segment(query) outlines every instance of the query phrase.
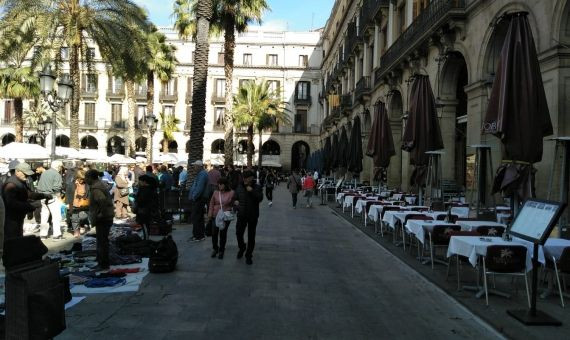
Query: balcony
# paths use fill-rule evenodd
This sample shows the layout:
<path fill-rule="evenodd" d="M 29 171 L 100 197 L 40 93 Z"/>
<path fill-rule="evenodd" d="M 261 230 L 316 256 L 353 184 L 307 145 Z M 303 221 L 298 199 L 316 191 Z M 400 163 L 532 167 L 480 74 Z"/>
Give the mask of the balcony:
<path fill-rule="evenodd" d="M 187 91 L 186 94 L 185 98 L 186 104 L 191 104 L 193 99 L 193 91 Z"/>
<path fill-rule="evenodd" d="M 352 100 L 352 94 L 346 94 L 341 96 L 340 105 L 342 112 L 347 112 L 351 110 L 353 101 Z"/>
<path fill-rule="evenodd" d="M 176 92 L 172 93 L 164 92 L 166 91 L 161 91 L 159 97 L 159 101 L 162 102 L 177 102 L 178 98 L 178 94 Z"/>
<path fill-rule="evenodd" d="M 305 95 L 305 96 L 298 97 L 300 96 L 295 96 L 294 101 L 295 105 L 302 105 L 311 106 L 311 101 L 312 103 L 311 96 L 309 95 Z"/>
<path fill-rule="evenodd" d="M 81 89 L 81 91 L 80 95 L 82 99 L 97 99 L 98 97 L 98 92 L 96 88 L 92 88 L 90 89 Z"/>
<path fill-rule="evenodd" d="M 144 88 L 139 91 L 135 92 L 135 100 L 140 102 L 145 101 L 147 101 L 147 92 L 146 88 Z"/>
<path fill-rule="evenodd" d="M 331 115 L 330 115 L 332 123 L 333 122 L 339 120 L 342 118 L 341 108 L 340 106 L 336 106 L 332 108 Z"/>
<path fill-rule="evenodd" d="M 10 118 L 8 119 L 0 119 L 0 126 L 5 127 L 13 127 L 11 126 L 15 123 L 15 119 L 14 118 Z"/>
<path fill-rule="evenodd" d="M 189 132 L 191 127 L 191 123 L 192 122 L 188 121 L 184 124 L 183 129 L 184 132 Z"/>
<path fill-rule="evenodd" d="M 389 0 L 364 0 L 360 15 L 360 25 L 359 30 L 361 36 L 365 36 L 366 33 L 370 33 L 373 31 L 375 24 L 375 20 L 380 17 L 380 9 L 389 7 Z"/>
<path fill-rule="evenodd" d="M 358 101 L 366 99 L 365 97 L 369 97 L 369 96 L 371 89 L 371 85 L 370 76 L 364 76 L 357 82 L 354 93 L 355 97 L 355 101 Z"/>
<path fill-rule="evenodd" d="M 95 120 L 82 120 L 84 121 L 79 121 L 79 127 L 80 129 L 89 130 L 97 130 L 98 126 L 97 121 Z"/>
<path fill-rule="evenodd" d="M 212 99 L 211 97 L 212 104 L 225 104 L 225 94 L 212 93 Z"/>
<path fill-rule="evenodd" d="M 385 75 L 399 64 L 401 60 L 407 56 L 415 50 L 435 32 L 440 29 L 443 25 L 454 19 L 464 20 L 465 16 L 465 0 L 432 0 L 428 6 L 424 10 L 387 50 L 381 58 L 380 63 L 380 68 L 376 69 L 375 74 L 375 84 L 379 84 Z"/>
<path fill-rule="evenodd" d="M 107 100 L 123 100 L 125 97 L 125 93 L 122 89 L 121 91 L 108 91 L 106 92 L 106 96 Z"/>
<path fill-rule="evenodd" d="M 109 129 L 114 129 L 123 130 L 127 128 L 127 122 L 123 120 L 121 121 L 107 121 L 105 125 L 106 128 Z"/>
<path fill-rule="evenodd" d="M 348 48 L 344 51 L 348 51 L 349 56 L 357 51 L 357 48 L 363 44 L 364 42 L 363 35 L 361 35 L 361 31 L 360 29 L 356 24 L 356 22 L 352 22 L 354 23 L 349 24 L 347 34 L 348 44 Z"/>

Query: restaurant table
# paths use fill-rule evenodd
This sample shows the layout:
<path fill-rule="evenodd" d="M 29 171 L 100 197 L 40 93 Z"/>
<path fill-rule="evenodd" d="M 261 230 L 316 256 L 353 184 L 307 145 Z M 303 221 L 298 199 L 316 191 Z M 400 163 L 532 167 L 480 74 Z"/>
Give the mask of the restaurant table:
<path fill-rule="evenodd" d="M 368 197 L 357 199 L 359 200 L 355 203 L 354 208 L 357 213 L 362 213 L 368 201 L 377 201 L 379 198 L 376 196 L 368 196 Z"/>
<path fill-rule="evenodd" d="M 570 240 L 557 238 L 548 238 L 543 247 L 545 256 L 549 259 L 559 260 L 561 256 L 563 251 L 565 247 L 570 247 Z"/>
<path fill-rule="evenodd" d="M 405 216 L 412 214 L 416 214 L 420 213 L 416 211 L 411 211 L 407 210 L 403 211 L 399 210 L 394 211 L 390 210 L 385 212 L 384 216 L 382 221 L 392 229 L 395 229 L 396 225 L 396 223 L 399 219 L 402 223 L 403 222 L 405 218 Z"/>
<path fill-rule="evenodd" d="M 474 221 L 471 220 L 467 221 L 457 221 L 457 224 L 461 226 L 462 230 L 467 231 L 474 231 L 477 227 L 484 226 L 488 226 L 501 227 L 506 228 L 506 225 L 504 224 L 492 221 Z"/>
<path fill-rule="evenodd" d="M 405 228 L 417 238 L 420 243 L 425 244 L 425 236 L 427 231 L 428 234 L 432 232 L 435 226 L 457 226 L 457 224 L 444 222 L 443 221 L 415 220 L 412 219 L 407 222 Z"/>
<path fill-rule="evenodd" d="M 469 216 L 469 207 L 451 207 L 451 213 L 458 216 L 460 218 L 468 218 Z"/>
<path fill-rule="evenodd" d="M 526 246 L 528 250 L 526 254 L 526 269 L 528 273 L 532 268 L 532 244 L 529 250 L 529 246 L 515 241 L 505 241 L 498 237 L 461 236 L 451 236 L 447 256 L 448 257 L 455 255 L 460 255 L 468 258 L 473 267 L 476 267 L 478 258 L 480 256 L 486 256 L 487 250 L 488 247 L 494 245 L 522 245 Z"/>

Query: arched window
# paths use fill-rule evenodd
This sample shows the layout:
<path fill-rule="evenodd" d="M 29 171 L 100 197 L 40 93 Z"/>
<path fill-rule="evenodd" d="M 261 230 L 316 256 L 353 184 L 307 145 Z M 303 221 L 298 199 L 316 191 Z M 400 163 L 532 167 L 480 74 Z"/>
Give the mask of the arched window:
<path fill-rule="evenodd" d="M 238 153 L 241 154 L 247 154 L 247 150 L 248 148 L 247 144 L 248 144 L 247 140 L 243 139 L 244 140 L 240 140 L 237 147 L 238 147 Z M 254 154 L 255 152 L 255 144 L 253 148 Z"/>
<path fill-rule="evenodd" d="M 69 147 L 70 145 L 70 139 L 68 136 L 64 135 L 58 135 L 55 140 L 56 146 L 65 147 Z"/>
<path fill-rule="evenodd" d="M 84 137 L 81 140 L 81 149 L 97 149 L 98 147 L 98 142 L 96 138 L 92 136 L 89 135 Z"/>
<path fill-rule="evenodd" d="M 272 140 L 269 140 L 262 144 L 262 155 L 280 155 L 281 151 L 280 146 L 276 141 Z"/>
<path fill-rule="evenodd" d="M 215 139 L 211 145 L 211 154 L 224 154 L 225 139 Z"/>
<path fill-rule="evenodd" d="M 8 133 L 2 136 L 2 146 L 4 146 L 15 141 L 15 135 L 11 134 L 12 133 Z"/>
<path fill-rule="evenodd" d="M 108 140 L 107 145 L 107 152 L 109 156 L 113 155 L 114 154 L 124 154 L 125 152 L 125 143 L 124 139 L 118 136 L 113 136 Z"/>
<path fill-rule="evenodd" d="M 147 138 L 142 136 L 140 137 L 138 137 L 135 141 L 135 148 L 136 152 L 145 152 L 146 150 L 147 142 Z"/>

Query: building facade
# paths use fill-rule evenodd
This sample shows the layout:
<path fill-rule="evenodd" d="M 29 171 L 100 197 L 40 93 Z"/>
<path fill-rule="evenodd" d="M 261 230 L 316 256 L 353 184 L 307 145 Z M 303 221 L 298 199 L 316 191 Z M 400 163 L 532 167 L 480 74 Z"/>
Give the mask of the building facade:
<path fill-rule="evenodd" d="M 319 129 L 323 114 L 316 95 L 320 89 L 322 56 L 320 42 L 320 32 L 293 32 L 271 31 L 253 27 L 236 38 L 233 85 L 235 94 L 242 81 L 267 79 L 273 88 L 280 88 L 288 109 L 292 124 L 262 134 L 262 157 L 274 165 L 281 164 L 285 170 L 294 167 L 304 167 L 309 155 L 319 147 Z M 81 84 L 74 89 L 81 91 L 80 118 L 80 141 L 82 149 L 97 149 L 106 154 L 124 153 L 125 149 L 128 108 L 123 80 L 109 74 L 108 66 L 102 60 L 97 47 L 91 42 L 89 53 L 93 54 L 95 72 L 91 75 L 85 69 L 81 76 Z M 163 135 L 160 121 L 152 142 L 154 156 L 163 151 L 174 153 L 185 159 L 192 112 L 192 87 L 194 42 L 180 39 L 174 30 L 167 28 L 161 28 L 168 42 L 176 47 L 177 66 L 173 78 L 164 84 L 155 79 L 154 115 L 159 117 L 159 112 L 175 115 L 180 121 L 178 125 L 179 130 L 168 144 L 168 150 L 163 150 Z M 210 45 L 207 97 L 207 107 L 204 146 L 204 160 L 223 164 L 223 155 L 225 88 L 223 53 L 223 38 L 212 38 Z M 137 116 L 136 120 L 140 127 L 137 131 L 136 150 L 144 155 L 148 135 L 142 123 L 146 114 L 146 83 L 136 85 Z M 13 102 L 4 99 L 0 109 L 0 133 L 3 145 L 14 139 L 13 122 Z M 236 147 L 234 159 L 241 165 L 245 162 L 245 131 L 236 131 L 234 143 Z M 67 122 L 57 129 L 56 145 L 66 146 L 69 142 L 69 128 Z M 32 142 L 38 140 L 35 127 L 25 127 L 25 141 Z M 255 151 L 254 162 L 259 158 L 258 136 L 254 136 Z M 62 48 L 62 60 L 66 60 L 69 55 L 67 49 Z M 68 119 L 70 110 L 67 106 L 64 115 Z M 48 134 L 45 145 L 50 145 L 51 139 Z M 25 109 L 31 106 L 29 101 L 24 103 Z M 65 63 L 62 72 L 67 72 Z"/>
<path fill-rule="evenodd" d="M 437 110 L 444 144 L 443 165 L 443 180 L 468 190 L 473 182 L 474 145 L 486 144 L 491 146 L 493 163 L 495 170 L 501 161 L 501 142 L 494 136 L 481 134 L 481 127 L 508 24 L 500 18 L 505 13 L 523 11 L 527 12 L 536 46 L 555 136 L 568 136 L 570 129 L 570 5 L 567 0 L 337 0 L 323 32 L 323 86 L 321 90 L 324 116 L 321 140 L 336 133 L 344 126 L 350 130 L 351 122 L 358 116 L 363 124 L 363 145 L 367 144 L 375 105 L 381 101 L 386 105 L 392 130 L 396 152 L 387 170 L 389 186 L 407 190 L 412 169 L 408 154 L 400 149 L 403 130 L 409 108 L 409 94 L 412 76 L 416 74 L 428 75 L 437 102 Z M 544 154 L 542 162 L 534 165 L 538 170 L 536 187 L 540 196 L 545 198 L 552 167 L 560 159 L 554 156 L 554 142 L 544 141 Z M 371 158 L 365 156 L 361 181 L 372 181 L 373 167 Z"/>

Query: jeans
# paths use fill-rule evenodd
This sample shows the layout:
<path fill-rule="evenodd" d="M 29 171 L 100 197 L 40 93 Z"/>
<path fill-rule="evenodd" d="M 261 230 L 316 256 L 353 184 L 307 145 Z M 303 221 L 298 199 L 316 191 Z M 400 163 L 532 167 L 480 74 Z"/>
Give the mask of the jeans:
<path fill-rule="evenodd" d="M 74 210 L 71 216 L 71 222 L 72 228 L 74 231 L 78 231 L 80 227 L 89 224 L 88 215 L 86 211 Z"/>
<path fill-rule="evenodd" d="M 227 239 L 227 235 L 230 223 L 232 223 L 229 221 L 225 222 L 225 227 L 222 231 L 216 226 L 214 221 L 212 221 L 212 241 L 213 249 L 222 253 L 226 250 L 225 249 Z M 218 246 L 218 234 L 220 241 Z"/>
<path fill-rule="evenodd" d="M 268 201 L 272 201 L 273 195 L 273 189 L 270 189 L 266 187 L 266 197 Z"/>
<path fill-rule="evenodd" d="M 258 220 L 257 218 L 253 218 L 241 217 L 238 216 L 236 228 L 236 233 L 238 244 L 239 250 L 246 250 L 245 254 L 246 258 L 252 258 L 252 256 L 255 245 L 256 228 Z M 248 233 L 247 250 L 246 248 L 246 244 L 244 241 L 244 234 L 247 227 Z"/>
<path fill-rule="evenodd" d="M 112 225 L 112 221 L 109 222 L 99 223 L 96 226 L 97 256 L 97 260 L 98 264 L 102 267 L 106 267 L 110 265 L 109 256 L 109 232 Z"/>
<path fill-rule="evenodd" d="M 312 189 L 309 189 L 305 191 L 306 198 L 307 204 L 308 206 L 312 206 L 312 204 L 311 199 L 313 194 Z"/>
<path fill-rule="evenodd" d="M 294 207 L 296 207 L 297 201 L 297 199 L 298 193 L 291 193 L 292 197 L 293 208 Z"/>
<path fill-rule="evenodd" d="M 205 208 L 205 204 L 200 200 L 196 201 L 193 201 L 192 205 L 191 218 L 193 226 L 193 236 L 196 238 L 204 238 L 205 228 L 204 218 Z"/>
<path fill-rule="evenodd" d="M 57 237 L 61 236 L 61 221 L 62 217 L 61 212 L 61 205 L 60 201 L 56 198 L 52 198 L 46 205 L 46 200 L 41 201 L 42 206 L 41 213 L 41 220 L 40 237 L 47 237 L 49 232 L 50 227 L 49 220 L 51 215 L 52 235 L 53 237 Z"/>

